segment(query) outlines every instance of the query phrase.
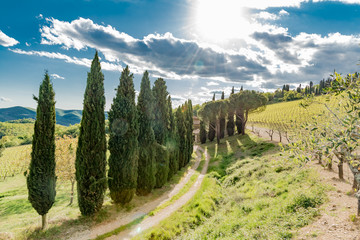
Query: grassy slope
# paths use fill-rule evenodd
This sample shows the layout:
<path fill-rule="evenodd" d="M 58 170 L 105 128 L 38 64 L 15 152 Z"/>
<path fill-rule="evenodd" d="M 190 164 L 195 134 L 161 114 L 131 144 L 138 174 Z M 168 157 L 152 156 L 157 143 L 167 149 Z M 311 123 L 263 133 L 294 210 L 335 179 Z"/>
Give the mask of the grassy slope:
<path fill-rule="evenodd" d="M 215 144 L 211 143 L 206 144 L 212 157 L 209 172 L 196 196 L 179 211 L 155 228 L 150 230 L 139 236 L 136 239 L 268 239 L 288 239 L 293 237 L 297 229 L 309 223 L 313 217 L 318 214 L 318 207 L 325 199 L 325 187 L 319 184 L 317 175 L 313 170 L 299 168 L 292 163 L 281 160 L 278 151 L 278 147 L 252 136 L 234 136 L 225 139 L 218 149 Z"/>

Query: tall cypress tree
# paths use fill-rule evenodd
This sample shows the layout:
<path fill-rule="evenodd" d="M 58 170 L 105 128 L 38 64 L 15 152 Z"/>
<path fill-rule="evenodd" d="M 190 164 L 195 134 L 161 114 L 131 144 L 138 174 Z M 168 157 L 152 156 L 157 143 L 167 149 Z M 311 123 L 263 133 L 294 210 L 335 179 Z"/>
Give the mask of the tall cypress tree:
<path fill-rule="evenodd" d="M 155 147 L 155 156 L 157 164 L 156 181 L 156 187 L 158 188 L 163 186 L 166 182 L 168 178 L 169 166 L 169 156 L 165 147 L 166 143 L 167 132 L 169 117 L 168 119 L 168 114 L 167 97 L 168 93 L 167 91 L 166 82 L 162 78 L 158 78 L 155 82 L 152 91 L 154 98 L 154 119 L 153 128 L 156 140 L 159 145 Z"/>
<path fill-rule="evenodd" d="M 193 116 L 192 101 L 189 99 L 187 102 L 186 120 L 187 128 L 186 127 L 187 132 L 188 146 L 187 145 L 188 153 L 187 163 L 190 161 L 192 153 L 193 153 Z"/>
<path fill-rule="evenodd" d="M 208 135 L 208 139 L 212 142 L 214 140 L 216 132 L 215 129 L 215 125 L 216 119 L 212 119 L 214 120 L 210 120 L 209 123 Z M 212 101 L 215 101 L 215 93 L 214 93 Z"/>
<path fill-rule="evenodd" d="M 167 102 L 167 95 L 168 95 L 166 83 L 162 78 L 158 78 L 154 83 L 154 85 L 152 89 L 155 104 L 154 109 L 154 120 L 153 127 L 156 141 L 160 144 L 162 145 L 166 142 L 165 141 L 167 134 L 168 117 Z"/>
<path fill-rule="evenodd" d="M 227 127 L 227 132 L 228 136 L 233 136 L 234 132 L 235 132 L 234 117 L 234 110 L 233 106 L 230 105 L 229 108 L 226 129 Z M 232 90 L 230 96 L 233 94 L 234 94 L 234 87 L 232 87 Z"/>
<path fill-rule="evenodd" d="M 40 86 L 38 98 L 34 97 L 38 104 L 32 144 L 31 160 L 29 170 L 29 175 L 27 176 L 28 198 L 34 208 L 42 218 L 42 229 L 46 228 L 47 224 L 46 215 L 54 203 L 56 192 L 55 188 L 56 184 L 55 167 L 55 122 L 56 124 L 55 115 L 55 99 L 54 101 L 55 94 L 48 73 L 46 72 L 43 82 Z"/>
<path fill-rule="evenodd" d="M 173 112 L 171 99 L 170 94 L 167 99 L 168 114 L 169 118 L 168 131 L 168 136 L 166 142 L 166 146 L 169 153 L 169 167 L 168 180 L 170 180 L 173 175 L 177 172 L 179 164 L 178 161 L 178 150 L 177 152 L 178 144 L 176 134 L 176 125 Z"/>
<path fill-rule="evenodd" d="M 131 201 L 135 193 L 137 184 L 138 164 L 138 122 L 137 111 L 135 103 L 135 91 L 133 81 L 133 74 L 130 73 L 128 66 L 126 66 L 121 73 L 120 84 L 117 90 L 117 93 L 109 112 L 109 133 L 110 131 L 109 146 L 110 153 L 109 162 L 108 181 L 111 198 L 114 202 L 124 204 Z"/>
<path fill-rule="evenodd" d="M 205 127 L 204 121 L 201 120 L 200 123 L 200 141 L 202 144 L 206 143 L 207 136 L 205 135 L 207 135 Z"/>
<path fill-rule="evenodd" d="M 147 70 L 145 71 L 141 81 L 140 91 L 138 99 L 138 103 L 137 107 L 139 118 L 139 134 L 138 138 L 139 146 L 138 174 L 136 194 L 140 195 L 146 195 L 151 192 L 155 186 L 156 182 L 155 174 L 156 176 L 156 164 L 154 152 L 153 148 L 156 142 L 152 126 L 153 116 L 153 101 L 154 101 L 152 93 L 150 86 L 150 82 Z"/>
<path fill-rule="evenodd" d="M 226 120 L 225 122 L 226 112 L 222 111 L 220 118 L 220 137 L 221 139 L 224 138 L 225 134 L 225 128 Z M 222 100 L 224 100 L 224 92 L 223 90 L 221 97 Z"/>
<path fill-rule="evenodd" d="M 185 161 L 186 141 L 185 119 L 180 106 L 179 106 L 176 111 L 176 125 L 178 140 L 178 160 L 179 164 L 178 169 L 181 169 L 185 164 L 184 165 Z"/>
<path fill-rule="evenodd" d="M 80 131 L 77 150 L 76 153 L 76 161 L 75 165 L 76 169 L 76 174 L 78 197 L 78 202 L 80 210 L 83 215 L 91 215 L 101 209 L 103 203 L 105 190 L 106 190 L 106 150 L 105 123 L 105 114 L 104 77 L 101 68 L 97 51 L 92 62 L 90 71 L 87 78 L 87 84 L 84 96 L 83 111 L 80 127 Z"/>

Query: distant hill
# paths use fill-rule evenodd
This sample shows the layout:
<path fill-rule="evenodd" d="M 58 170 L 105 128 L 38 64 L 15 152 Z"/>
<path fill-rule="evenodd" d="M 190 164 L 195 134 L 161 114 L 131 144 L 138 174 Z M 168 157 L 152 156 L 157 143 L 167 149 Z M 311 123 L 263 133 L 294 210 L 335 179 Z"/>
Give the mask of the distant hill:
<path fill-rule="evenodd" d="M 22 107 L 20 106 L 15 106 L 17 107 L 4 108 L 0 108 L 0 122 L 4 122 L 9 121 L 23 119 L 27 118 L 28 119 L 36 119 L 36 109 Z M 80 123 L 82 116 L 82 110 L 68 110 L 56 109 L 56 123 L 62 125 L 67 126 L 75 124 Z M 107 117 L 107 112 L 106 114 L 106 119 Z"/>

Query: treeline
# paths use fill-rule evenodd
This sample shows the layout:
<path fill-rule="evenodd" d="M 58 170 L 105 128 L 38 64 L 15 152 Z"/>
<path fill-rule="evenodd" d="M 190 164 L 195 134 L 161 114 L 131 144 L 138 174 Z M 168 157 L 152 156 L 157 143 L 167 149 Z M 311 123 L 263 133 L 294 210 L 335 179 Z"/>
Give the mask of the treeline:
<path fill-rule="evenodd" d="M 221 139 L 225 137 L 225 129 L 228 136 L 234 135 L 236 126 L 237 133 L 244 136 L 249 113 L 256 110 L 263 110 L 268 100 L 263 94 L 255 91 L 245 90 L 242 87 L 239 93 L 234 93 L 234 86 L 228 99 L 224 99 L 224 92 L 222 92 L 221 100 L 215 100 L 215 95 L 214 93 L 212 101 L 204 103 L 199 109 L 198 114 L 201 118 L 200 123 L 200 139 L 201 143 L 205 143 L 207 139 L 212 142 L 216 135 L 217 143 L 219 144 Z"/>
<path fill-rule="evenodd" d="M 297 88 L 290 90 L 290 86 L 287 84 L 283 85 L 283 87 L 278 89 L 274 92 L 268 92 L 264 95 L 269 99 L 268 104 L 275 103 L 285 101 L 289 101 L 301 99 L 308 95 L 312 95 L 317 96 L 327 93 L 327 89 L 331 88 L 336 81 L 333 75 L 325 79 L 321 80 L 318 84 L 314 85 L 314 83 L 310 80 L 309 84 L 304 87 L 300 84 Z M 359 73 L 355 72 L 354 74 L 349 74 L 344 78 L 349 79 L 346 81 L 351 81 L 351 79 L 359 77 Z"/>
<path fill-rule="evenodd" d="M 118 88 L 109 113 L 109 136 L 108 145 L 106 139 L 105 116 L 104 77 L 101 68 L 97 51 L 88 74 L 83 106 L 83 116 L 81 122 L 75 162 L 75 175 L 77 183 L 78 204 L 82 215 L 91 215 L 99 211 L 103 205 L 105 190 L 109 187 L 111 199 L 116 203 L 125 204 L 130 202 L 135 194 L 140 195 L 147 195 L 155 188 L 160 188 L 180 169 L 190 161 L 193 148 L 193 115 L 192 104 L 190 100 L 173 111 L 171 98 L 167 90 L 166 82 L 161 78 L 156 79 L 153 87 L 150 86 L 149 74 L 146 70 L 141 81 L 140 93 L 136 105 L 133 78 L 128 66 L 122 71 Z M 39 97 L 34 99 L 38 102 L 37 111 L 37 118 L 35 122 L 31 159 L 27 181 L 30 203 L 43 218 L 42 227 L 46 228 L 46 214 L 54 203 L 56 194 L 55 157 L 55 94 L 47 72 L 39 90 Z M 106 157 L 107 148 L 111 152 L 107 163 Z"/>

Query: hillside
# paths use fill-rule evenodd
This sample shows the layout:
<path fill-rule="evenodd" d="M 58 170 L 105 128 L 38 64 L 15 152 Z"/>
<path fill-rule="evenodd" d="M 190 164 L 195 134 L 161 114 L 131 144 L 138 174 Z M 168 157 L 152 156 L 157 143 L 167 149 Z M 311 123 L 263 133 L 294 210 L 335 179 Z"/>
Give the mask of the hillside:
<path fill-rule="evenodd" d="M 36 117 L 36 109 L 22 107 L 20 106 L 15 106 L 17 107 L 4 108 L 0 108 L 0 122 L 4 122 L 9 121 L 23 119 L 27 118 L 28 119 L 35 119 Z M 82 115 L 82 110 L 70 110 L 56 109 L 56 120 L 57 124 L 67 126 L 76 124 L 80 123 Z M 107 118 L 107 114 L 106 112 L 106 116 Z"/>

